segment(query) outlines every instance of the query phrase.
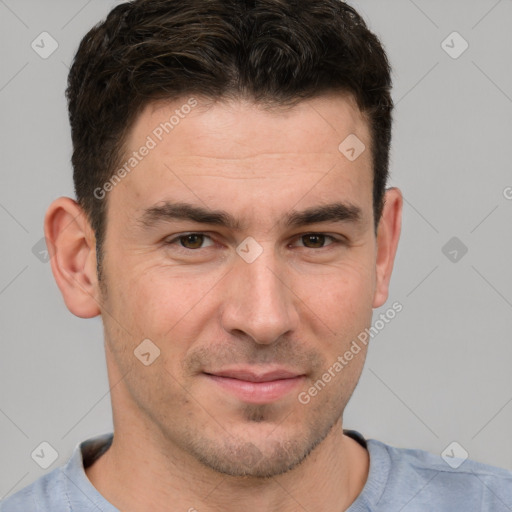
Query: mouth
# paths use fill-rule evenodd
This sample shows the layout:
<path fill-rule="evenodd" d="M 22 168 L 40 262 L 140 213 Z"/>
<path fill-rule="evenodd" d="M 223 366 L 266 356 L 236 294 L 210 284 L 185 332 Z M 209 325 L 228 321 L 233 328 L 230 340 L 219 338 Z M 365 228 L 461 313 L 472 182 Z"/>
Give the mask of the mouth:
<path fill-rule="evenodd" d="M 301 384 L 305 378 L 306 374 L 282 368 L 267 370 L 256 371 L 252 369 L 244 368 L 232 368 L 203 373 L 213 384 L 228 392 L 236 397 L 243 402 L 257 404 L 262 404 L 275 402 L 284 397 Z"/>

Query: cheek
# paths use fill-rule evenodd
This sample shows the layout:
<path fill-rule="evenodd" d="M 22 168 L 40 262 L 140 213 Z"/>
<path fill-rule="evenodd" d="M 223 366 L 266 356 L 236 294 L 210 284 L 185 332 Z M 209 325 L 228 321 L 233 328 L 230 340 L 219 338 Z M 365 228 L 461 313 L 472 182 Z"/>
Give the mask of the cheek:
<path fill-rule="evenodd" d="M 146 337 L 165 340 L 167 336 L 179 331 L 185 323 L 190 323 L 190 317 L 199 314 L 203 302 L 213 290 L 217 282 L 222 278 L 222 274 L 218 272 L 195 274 L 188 272 L 182 272 L 179 268 L 160 264 L 151 266 L 136 264 L 126 269 L 123 275 L 118 275 L 119 285 L 115 287 L 117 304 L 116 309 L 119 313 L 131 326 L 133 332 Z"/>
<path fill-rule="evenodd" d="M 366 322 L 371 316 L 374 285 L 374 276 L 375 270 L 369 263 L 361 259 L 339 264 L 326 266 L 323 270 L 308 274 L 304 272 L 294 274 L 290 287 L 318 317 L 324 319 L 326 324 L 337 332 L 341 326 L 344 328 Z"/>

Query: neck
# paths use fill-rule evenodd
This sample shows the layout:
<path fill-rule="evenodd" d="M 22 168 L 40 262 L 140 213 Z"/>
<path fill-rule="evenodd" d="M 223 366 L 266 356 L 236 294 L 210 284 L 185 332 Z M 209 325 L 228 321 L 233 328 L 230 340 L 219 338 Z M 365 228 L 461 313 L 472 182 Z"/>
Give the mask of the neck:
<path fill-rule="evenodd" d="M 284 512 L 302 510 L 321 511 L 346 510 L 363 489 L 369 471 L 369 459 L 367 451 L 354 440 L 343 434 L 340 420 L 326 437 L 300 465 L 284 474 L 268 479 L 233 477 L 216 472 L 206 467 L 176 447 L 171 447 L 157 435 L 147 430 L 145 435 L 116 427 L 114 439 L 108 451 L 86 470 L 87 477 L 103 496 L 117 508 L 126 512 L 140 512 L 150 510 L 165 512 L 178 510 L 208 512 L 220 511 L 227 512 L 243 509 L 247 511 Z M 131 425 L 128 421 L 120 425 Z"/>

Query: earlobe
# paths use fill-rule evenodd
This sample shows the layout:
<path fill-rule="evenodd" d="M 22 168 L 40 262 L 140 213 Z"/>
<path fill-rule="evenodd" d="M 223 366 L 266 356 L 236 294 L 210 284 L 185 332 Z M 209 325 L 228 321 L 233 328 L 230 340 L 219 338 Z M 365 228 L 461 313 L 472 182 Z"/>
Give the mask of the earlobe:
<path fill-rule="evenodd" d="M 385 203 L 381 218 L 379 223 L 377 235 L 376 276 L 376 282 L 373 305 L 373 308 L 377 308 L 383 305 L 388 298 L 389 284 L 393 268 L 396 252 L 400 236 L 402 214 L 403 198 L 401 192 L 398 188 L 391 188 L 386 191 L 385 198 Z"/>
<path fill-rule="evenodd" d="M 44 231 L 48 248 L 53 275 L 69 310 L 75 315 L 82 318 L 91 318 L 100 314 L 100 297 L 96 271 L 96 260 L 95 237 L 85 214 L 81 208 L 72 198 L 62 197 L 54 201 L 47 210 L 44 225 Z"/>

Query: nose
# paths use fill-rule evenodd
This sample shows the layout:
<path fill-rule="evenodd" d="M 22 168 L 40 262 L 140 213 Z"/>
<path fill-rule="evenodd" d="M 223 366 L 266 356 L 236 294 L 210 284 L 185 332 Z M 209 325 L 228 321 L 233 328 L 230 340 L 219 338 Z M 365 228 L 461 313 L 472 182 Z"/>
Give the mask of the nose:
<path fill-rule="evenodd" d="M 249 263 L 238 257 L 231 272 L 226 276 L 221 319 L 223 328 L 232 335 L 240 337 L 243 333 L 250 337 L 256 344 L 271 344 L 283 336 L 296 330 L 299 322 L 299 315 L 297 309 L 298 299 L 291 287 L 286 281 L 286 269 L 277 263 L 273 251 L 267 249 L 255 261 Z"/>

